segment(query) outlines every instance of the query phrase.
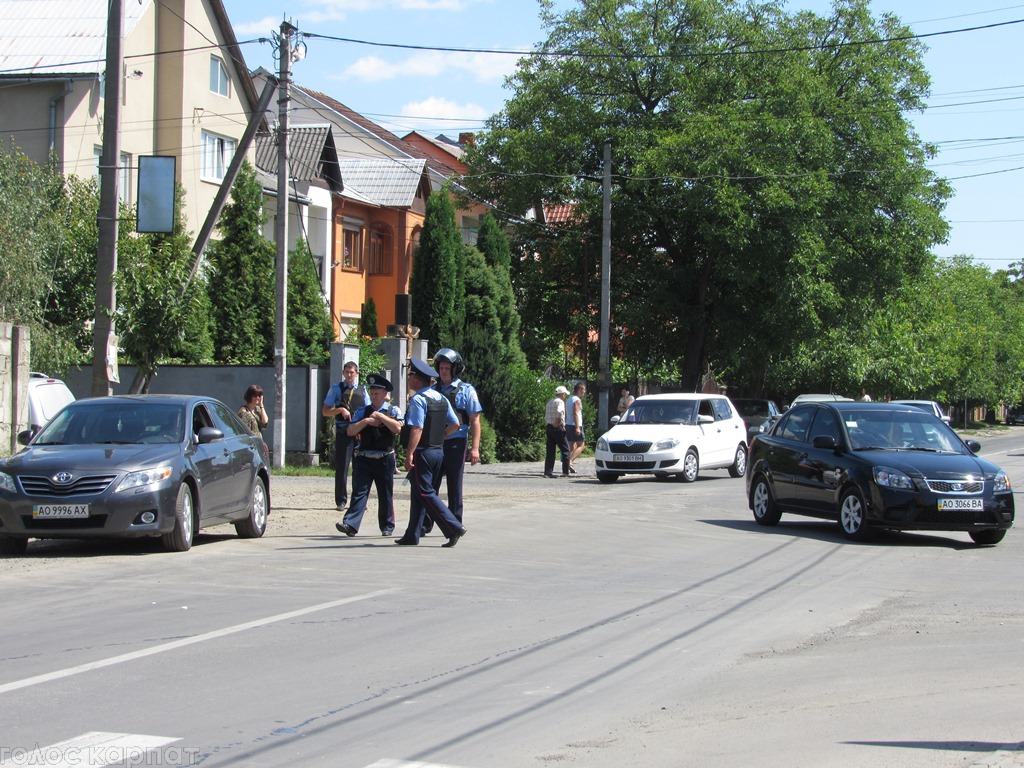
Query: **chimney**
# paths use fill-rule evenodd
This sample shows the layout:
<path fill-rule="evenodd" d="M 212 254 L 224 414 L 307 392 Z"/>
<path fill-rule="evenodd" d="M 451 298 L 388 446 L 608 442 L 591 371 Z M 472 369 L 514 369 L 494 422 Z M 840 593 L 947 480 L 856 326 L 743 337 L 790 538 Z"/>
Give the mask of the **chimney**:
<path fill-rule="evenodd" d="M 471 132 L 462 132 L 459 135 L 458 144 L 463 147 L 471 146 L 475 146 L 475 134 Z"/>

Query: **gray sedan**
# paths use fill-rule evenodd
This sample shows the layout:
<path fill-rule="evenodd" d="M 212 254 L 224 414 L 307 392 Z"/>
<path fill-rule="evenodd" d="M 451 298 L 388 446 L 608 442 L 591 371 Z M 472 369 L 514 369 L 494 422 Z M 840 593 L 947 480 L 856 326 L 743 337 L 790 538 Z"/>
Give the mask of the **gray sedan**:
<path fill-rule="evenodd" d="M 268 451 L 261 437 L 249 434 L 233 411 L 216 399 L 195 396 L 143 395 L 86 399 L 71 403 L 34 437 L 23 432 L 18 439 L 29 444 L 19 453 L 0 461 L 0 554 L 24 555 L 30 538 L 75 538 L 160 537 L 166 550 L 185 551 L 191 548 L 195 532 L 202 527 L 232 522 L 241 538 L 262 537 L 270 510 Z"/>

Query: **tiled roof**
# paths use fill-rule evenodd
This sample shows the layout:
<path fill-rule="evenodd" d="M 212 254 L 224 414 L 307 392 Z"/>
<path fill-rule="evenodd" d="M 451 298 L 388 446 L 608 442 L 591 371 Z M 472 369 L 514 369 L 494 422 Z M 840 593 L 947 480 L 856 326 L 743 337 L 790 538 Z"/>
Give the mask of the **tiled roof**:
<path fill-rule="evenodd" d="M 576 216 L 576 205 L 572 203 L 561 203 L 559 204 L 544 204 L 544 211 L 545 222 L 550 225 L 555 224 L 559 224 L 572 223 Z"/>
<path fill-rule="evenodd" d="M 458 171 L 443 163 L 431 157 L 417 147 L 405 141 L 389 131 L 364 117 L 335 99 L 321 92 L 295 85 L 295 89 L 301 91 L 343 117 L 394 147 L 410 158 L 424 160 L 431 170 L 447 178 L 458 175 Z"/>
<path fill-rule="evenodd" d="M 410 207 L 414 202 L 417 189 L 423 178 L 426 162 L 422 159 L 379 158 L 381 159 L 340 159 L 339 164 L 344 184 L 343 196 L 385 207 Z"/>

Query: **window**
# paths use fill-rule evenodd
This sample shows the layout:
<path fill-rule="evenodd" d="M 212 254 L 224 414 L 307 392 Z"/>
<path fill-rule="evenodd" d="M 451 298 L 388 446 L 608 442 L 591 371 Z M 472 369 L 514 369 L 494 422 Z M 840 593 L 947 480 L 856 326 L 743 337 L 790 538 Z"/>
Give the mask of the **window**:
<path fill-rule="evenodd" d="M 132 196 L 132 187 L 131 183 L 132 179 L 132 156 L 128 153 L 121 152 L 118 170 L 118 194 L 120 202 L 130 205 Z"/>
<path fill-rule="evenodd" d="M 387 228 L 382 225 L 375 225 L 371 231 L 369 239 L 368 274 L 379 275 L 386 275 L 391 273 L 391 266 L 392 238 Z"/>
<path fill-rule="evenodd" d="M 228 165 L 233 157 L 236 145 L 234 140 L 203 131 L 202 136 L 202 165 L 201 176 L 205 179 L 219 181 L 223 179 Z"/>
<path fill-rule="evenodd" d="M 342 267 L 345 269 L 356 270 L 362 270 L 362 229 L 353 229 L 346 225 L 343 241 L 344 249 L 342 261 Z"/>
<path fill-rule="evenodd" d="M 222 60 L 216 56 L 211 56 L 210 63 L 210 91 L 226 97 L 230 96 L 230 81 L 227 70 Z"/>

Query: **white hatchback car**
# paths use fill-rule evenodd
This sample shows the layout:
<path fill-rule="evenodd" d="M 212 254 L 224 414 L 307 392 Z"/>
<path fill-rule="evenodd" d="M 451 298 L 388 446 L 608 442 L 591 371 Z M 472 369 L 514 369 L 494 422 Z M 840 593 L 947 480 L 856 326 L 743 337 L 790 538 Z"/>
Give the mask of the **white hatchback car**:
<path fill-rule="evenodd" d="M 595 455 L 598 481 L 610 483 L 627 474 L 652 474 L 659 479 L 679 478 L 686 482 L 693 482 L 701 469 L 727 468 L 733 477 L 741 477 L 745 474 L 747 454 L 746 425 L 733 405 L 726 396 L 695 393 L 680 393 L 642 396 L 636 399 L 623 416 L 598 440 Z"/>

